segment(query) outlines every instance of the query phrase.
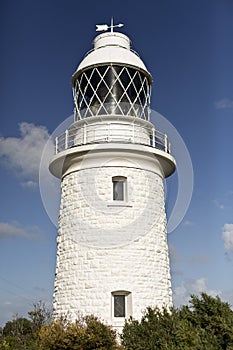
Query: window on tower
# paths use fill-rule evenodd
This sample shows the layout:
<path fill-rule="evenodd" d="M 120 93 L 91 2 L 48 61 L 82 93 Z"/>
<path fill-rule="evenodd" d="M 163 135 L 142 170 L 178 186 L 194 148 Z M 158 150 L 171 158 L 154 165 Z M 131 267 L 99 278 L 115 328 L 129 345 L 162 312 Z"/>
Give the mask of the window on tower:
<path fill-rule="evenodd" d="M 116 292 L 112 292 L 112 314 L 113 318 L 124 318 L 128 317 L 132 315 L 132 299 L 131 292 L 127 291 L 114 291 Z"/>
<path fill-rule="evenodd" d="M 125 295 L 115 295 L 113 296 L 114 300 L 114 317 L 124 317 L 126 316 L 125 307 Z"/>
<path fill-rule="evenodd" d="M 112 178 L 113 190 L 113 200 L 116 201 L 125 201 L 126 199 L 126 182 L 127 178 L 122 176 L 116 176 Z"/>

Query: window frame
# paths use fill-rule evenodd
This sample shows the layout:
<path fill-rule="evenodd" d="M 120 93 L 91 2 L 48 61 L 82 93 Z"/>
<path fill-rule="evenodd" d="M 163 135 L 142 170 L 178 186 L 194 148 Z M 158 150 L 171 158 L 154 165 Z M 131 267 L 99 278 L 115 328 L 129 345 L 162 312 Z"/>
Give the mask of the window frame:
<path fill-rule="evenodd" d="M 130 291 L 126 291 L 122 290 L 123 291 L 115 291 L 111 292 L 112 304 L 112 319 L 117 320 L 124 320 L 132 316 L 132 294 Z M 118 296 L 123 296 L 124 298 L 124 316 L 116 316 L 115 313 L 115 297 Z"/>
<path fill-rule="evenodd" d="M 119 317 L 119 318 L 124 317 L 125 319 L 126 315 L 126 298 L 125 294 L 114 294 L 113 297 L 113 316 L 114 318 Z M 117 309 L 117 307 L 118 305 L 121 307 Z M 120 308 L 120 311 L 117 311 L 119 310 Z M 118 297 L 118 301 L 117 299 Z"/>
<path fill-rule="evenodd" d="M 113 176 L 112 179 L 112 201 L 115 202 L 123 203 L 127 201 L 127 177 L 123 176 Z M 122 199 L 117 199 L 115 194 L 116 192 L 116 188 L 114 187 L 118 184 L 116 183 L 122 183 Z"/>

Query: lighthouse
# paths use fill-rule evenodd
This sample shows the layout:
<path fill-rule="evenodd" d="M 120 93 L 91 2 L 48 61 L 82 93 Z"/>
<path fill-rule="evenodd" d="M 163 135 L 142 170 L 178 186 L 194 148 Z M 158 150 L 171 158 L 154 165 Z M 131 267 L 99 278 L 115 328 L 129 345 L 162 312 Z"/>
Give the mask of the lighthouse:
<path fill-rule="evenodd" d="M 172 306 L 172 296 L 167 238 L 164 190 L 164 179 L 170 176 L 175 170 L 175 160 L 171 154 L 169 141 L 166 135 L 161 133 L 150 121 L 150 101 L 152 78 L 144 63 L 136 52 L 132 50 L 129 37 L 114 30 L 114 24 L 97 26 L 97 30 L 106 30 L 95 37 L 93 49 L 87 53 L 72 76 L 72 82 L 74 101 L 74 120 L 68 129 L 56 138 L 56 150 L 49 166 L 50 172 L 61 180 L 61 200 L 58 227 L 56 268 L 53 305 L 55 318 L 66 314 L 73 321 L 81 315 L 94 314 L 117 329 L 121 330 L 126 318 L 140 319 L 147 306 L 168 307 Z"/>

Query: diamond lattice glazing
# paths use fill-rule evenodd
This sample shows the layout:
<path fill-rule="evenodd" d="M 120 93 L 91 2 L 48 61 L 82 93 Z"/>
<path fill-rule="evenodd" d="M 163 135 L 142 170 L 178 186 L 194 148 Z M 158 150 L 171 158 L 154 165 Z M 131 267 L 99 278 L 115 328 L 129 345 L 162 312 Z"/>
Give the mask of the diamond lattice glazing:
<path fill-rule="evenodd" d="M 148 79 L 143 72 L 130 67 L 115 65 L 106 65 L 102 66 L 99 66 L 83 71 L 76 80 L 74 95 L 75 103 L 78 115 L 78 119 L 99 115 L 114 114 L 119 115 L 128 115 L 142 118 L 148 120 L 150 93 L 150 87 Z"/>

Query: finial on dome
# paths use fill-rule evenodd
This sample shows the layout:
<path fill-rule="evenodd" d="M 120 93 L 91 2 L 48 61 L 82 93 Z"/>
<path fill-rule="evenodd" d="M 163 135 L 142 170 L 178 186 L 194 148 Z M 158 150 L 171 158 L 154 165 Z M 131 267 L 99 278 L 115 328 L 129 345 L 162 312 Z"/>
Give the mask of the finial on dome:
<path fill-rule="evenodd" d="M 114 25 L 114 21 L 112 16 L 111 20 L 111 24 L 110 26 L 106 25 L 108 24 L 96 25 L 96 31 L 108 31 L 106 30 L 111 29 L 111 33 L 112 33 L 114 28 L 118 27 L 119 28 L 124 26 L 124 24 L 122 23 L 120 23 L 116 25 Z"/>

